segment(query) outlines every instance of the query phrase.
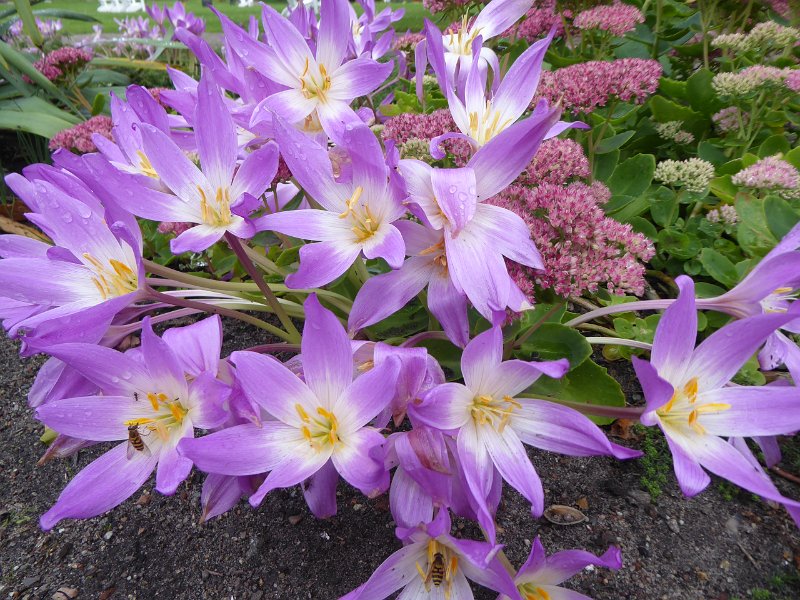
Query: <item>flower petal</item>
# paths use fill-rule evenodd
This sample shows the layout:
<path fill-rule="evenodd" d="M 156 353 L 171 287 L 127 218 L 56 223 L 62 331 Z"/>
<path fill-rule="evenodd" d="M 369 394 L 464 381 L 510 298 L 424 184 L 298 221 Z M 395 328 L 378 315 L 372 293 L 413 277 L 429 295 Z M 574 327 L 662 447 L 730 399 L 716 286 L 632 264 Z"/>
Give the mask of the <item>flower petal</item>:
<path fill-rule="evenodd" d="M 171 240 L 170 243 L 170 248 L 173 254 L 181 254 L 185 252 L 193 252 L 197 253 L 202 252 L 210 247 L 221 239 L 227 230 L 223 227 L 214 227 L 202 224 L 190 228 Z"/>
<path fill-rule="evenodd" d="M 286 446 L 286 458 L 279 464 L 275 466 L 259 488 L 249 499 L 250 504 L 255 507 L 259 505 L 267 494 L 274 489 L 290 487 L 298 484 L 318 472 L 328 461 L 331 457 L 330 449 L 318 451 L 310 447 L 307 440 L 303 439 L 292 446 Z"/>
<path fill-rule="evenodd" d="M 194 131 L 202 170 L 213 189 L 224 188 L 230 186 L 236 162 L 238 148 L 236 137 L 236 128 L 230 112 L 224 103 L 220 91 L 209 76 L 202 77 L 198 87 Z"/>
<path fill-rule="evenodd" d="M 473 401 L 474 393 L 467 387 L 459 383 L 446 383 L 437 386 L 428 391 L 423 398 L 421 403 L 410 404 L 409 408 L 415 418 L 432 427 L 445 431 L 452 431 L 460 428 L 466 424 L 470 418 L 469 408 Z"/>
<path fill-rule="evenodd" d="M 694 282 L 688 277 L 680 276 L 675 281 L 680 290 L 678 299 L 668 308 L 664 312 L 657 327 L 654 339 L 650 362 L 656 369 L 660 377 L 675 385 L 680 385 L 683 381 L 685 370 L 692 357 L 697 335 L 697 311 L 695 305 Z"/>
<path fill-rule="evenodd" d="M 723 404 L 730 407 L 719 411 L 703 412 L 697 420 L 709 434 L 727 437 L 735 436 L 748 437 L 786 434 L 790 434 L 800 430 L 800 389 L 794 386 L 739 386 L 714 389 L 698 395 L 696 405 L 698 409 L 707 404 Z"/>
<path fill-rule="evenodd" d="M 504 479 L 531 503 L 534 516 L 541 516 L 544 510 L 544 493 L 541 481 L 526 453 L 524 446 L 511 427 L 506 427 L 500 432 L 496 431 L 492 425 L 487 425 L 478 427 L 480 437 L 484 442 L 494 464 Z"/>
<path fill-rule="evenodd" d="M 373 458 L 373 452 L 381 447 L 384 442 L 383 434 L 372 428 L 364 427 L 342 439 L 343 443 L 336 446 L 331 457 L 334 465 L 341 476 L 350 484 L 371 498 L 383 493 L 389 487 L 389 475 L 382 462 Z"/>
<path fill-rule="evenodd" d="M 389 403 L 396 393 L 401 364 L 398 358 L 394 356 L 386 356 L 384 360 L 365 373 L 353 380 L 339 397 L 335 399 L 333 409 L 343 428 L 359 429 L 376 417 Z M 306 358 L 304 353 L 304 370 L 308 378 Z M 352 366 L 352 353 L 350 360 Z"/>
<path fill-rule="evenodd" d="M 352 244 L 345 245 L 334 242 L 319 242 L 302 246 L 299 251 L 300 265 L 297 272 L 287 276 L 286 283 L 288 287 L 298 289 L 306 289 L 324 286 L 345 273 L 358 257 L 361 251 L 359 246 Z"/>
<path fill-rule="evenodd" d="M 442 273 L 440 267 L 434 267 L 435 271 L 428 284 L 428 308 L 441 325 L 451 342 L 462 348 L 469 342 L 469 323 L 467 311 L 467 299 L 465 295 L 457 290 L 446 273 Z"/>
<path fill-rule="evenodd" d="M 315 517 L 319 519 L 331 517 L 337 513 L 336 489 L 339 479 L 339 474 L 334 465 L 333 461 L 329 460 L 324 466 L 302 484 L 304 497 L 308 505 Z"/>

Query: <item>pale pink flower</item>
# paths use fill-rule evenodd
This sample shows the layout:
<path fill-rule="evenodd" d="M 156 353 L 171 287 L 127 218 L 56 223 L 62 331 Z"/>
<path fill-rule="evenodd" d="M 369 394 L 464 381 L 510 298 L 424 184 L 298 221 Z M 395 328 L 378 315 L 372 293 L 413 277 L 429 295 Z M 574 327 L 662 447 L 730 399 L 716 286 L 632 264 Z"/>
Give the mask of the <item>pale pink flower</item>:
<path fill-rule="evenodd" d="M 110 117 L 103 115 L 97 115 L 68 129 L 63 130 L 55 135 L 49 142 L 49 149 L 52 151 L 63 148 L 81 154 L 93 152 L 97 152 L 97 148 L 92 138 L 93 134 L 97 133 L 110 140 L 112 139 L 111 131 L 113 124 Z"/>
<path fill-rule="evenodd" d="M 731 182 L 735 185 L 761 191 L 768 191 L 785 198 L 800 198 L 800 173 L 792 164 L 782 159 L 781 154 L 764 158 L 734 175 Z"/>
<path fill-rule="evenodd" d="M 637 7 L 616 1 L 612 5 L 598 6 L 578 13 L 573 22 L 574 26 L 582 30 L 597 29 L 608 32 L 616 36 L 622 36 L 635 29 L 636 25 L 644 22 L 644 16 Z"/>

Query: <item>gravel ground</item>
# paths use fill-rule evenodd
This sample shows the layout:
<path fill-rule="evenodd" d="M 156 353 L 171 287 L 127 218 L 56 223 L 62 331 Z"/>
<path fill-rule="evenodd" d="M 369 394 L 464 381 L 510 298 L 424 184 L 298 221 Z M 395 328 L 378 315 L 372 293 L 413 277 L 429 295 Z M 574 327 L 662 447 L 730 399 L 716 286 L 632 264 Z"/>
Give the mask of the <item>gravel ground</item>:
<path fill-rule="evenodd" d="M 224 517 L 199 525 L 202 475 L 196 473 L 170 498 L 154 493 L 152 482 L 111 513 L 88 521 L 64 521 L 50 533 L 41 532 L 36 520 L 55 500 L 68 479 L 104 450 L 99 447 L 82 451 L 76 459 L 35 466 L 44 448 L 38 439 L 42 432 L 26 405 L 26 393 L 42 360 L 19 360 L 15 343 L 0 337 L 0 598 L 65 600 L 70 598 L 273 599 L 334 599 L 360 584 L 385 557 L 398 548 L 386 496 L 371 501 L 340 484 L 338 516 L 319 522 L 308 513 L 298 489 L 272 492 L 257 511 L 244 503 Z M 712 600 L 800 598 L 800 535 L 784 511 L 715 481 L 705 493 L 689 501 L 681 497 L 670 472 L 655 502 L 641 484 L 643 476 L 652 478 L 653 461 L 621 462 L 603 458 L 579 459 L 531 451 L 531 457 L 545 484 L 546 503 L 579 506 L 589 519 L 581 525 L 557 526 L 531 517 L 527 504 L 514 491 L 507 491 L 497 518 L 509 558 L 518 565 L 526 558 L 532 538 L 539 535 L 548 551 L 579 547 L 600 553 L 612 542 L 622 547 L 625 567 L 616 574 L 599 568 L 571 579 L 569 586 L 598 600 L 708 599 Z M 227 327 L 227 351 L 265 342 L 237 324 Z M 655 447 L 655 462 L 663 461 L 663 443 L 632 434 L 623 444 Z M 466 537 L 477 535 L 472 524 L 456 522 L 459 533 Z M 787 494 L 799 497 L 798 487 L 782 480 L 778 483 Z M 494 594 L 476 591 L 477 600 L 492 600 Z M 786 443 L 785 450 L 798 454 L 795 442 Z M 635 393 L 635 384 L 623 381 L 626 391 Z"/>

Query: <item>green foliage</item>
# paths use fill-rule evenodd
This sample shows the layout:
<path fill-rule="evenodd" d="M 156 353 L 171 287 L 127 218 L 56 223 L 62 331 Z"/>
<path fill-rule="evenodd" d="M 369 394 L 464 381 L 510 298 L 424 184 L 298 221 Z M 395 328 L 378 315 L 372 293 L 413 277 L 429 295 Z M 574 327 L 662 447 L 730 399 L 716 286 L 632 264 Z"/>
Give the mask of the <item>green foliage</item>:
<path fill-rule="evenodd" d="M 642 447 L 643 456 L 639 460 L 643 473 L 640 479 L 641 484 L 655 503 L 662 492 L 664 487 L 667 483 L 672 471 L 672 466 L 671 456 L 667 444 L 660 431 L 654 427 L 636 426 L 635 432 L 643 434 Z"/>

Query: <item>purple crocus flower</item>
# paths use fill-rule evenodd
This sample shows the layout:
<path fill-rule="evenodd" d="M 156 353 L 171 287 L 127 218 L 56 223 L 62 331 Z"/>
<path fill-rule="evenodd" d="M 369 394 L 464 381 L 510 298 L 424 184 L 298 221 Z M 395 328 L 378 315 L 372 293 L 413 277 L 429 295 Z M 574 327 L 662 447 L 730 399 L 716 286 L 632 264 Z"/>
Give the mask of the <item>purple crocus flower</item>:
<path fill-rule="evenodd" d="M 454 434 L 457 439 L 457 450 L 471 493 L 481 507 L 479 518 L 486 531 L 494 532 L 493 522 L 487 520 L 488 510 L 485 506 L 495 467 L 505 480 L 531 502 L 533 515 L 540 516 L 544 509 L 544 495 L 540 480 L 526 453 L 523 442 L 538 448 L 575 456 L 608 455 L 623 459 L 639 456 L 639 452 L 611 443 L 600 429 L 585 416 L 572 409 L 544 400 L 515 397 L 544 374 L 558 379 L 570 368 L 566 359 L 550 362 L 502 361 L 503 339 L 501 328 L 495 327 L 475 337 L 464 350 L 461 361 L 464 383 L 447 383 L 436 387 L 427 393 L 420 403 L 411 406 L 413 417 L 431 426 Z"/>
<path fill-rule="evenodd" d="M 316 44 L 316 52 L 312 53 L 306 40 L 293 24 L 268 5 L 264 5 L 262 13 L 267 46 L 247 36 L 236 36 L 229 20 L 220 16 L 229 43 L 247 65 L 272 80 L 288 88 L 264 100 L 264 107 L 294 124 L 300 124 L 316 117 L 324 130 L 335 141 L 339 142 L 345 123 L 358 123 L 360 119 L 349 105 L 356 98 L 373 92 L 387 77 L 392 69 L 391 63 L 379 63 L 365 56 L 344 63 L 351 31 L 349 8 L 346 0 L 324 0 L 321 4 L 321 21 Z"/>
<path fill-rule="evenodd" d="M 171 249 L 175 254 L 189 251 L 200 252 L 215 244 L 227 231 L 241 238 L 250 238 L 255 232 L 255 227 L 247 215 L 260 205 L 257 200 L 265 191 L 277 171 L 277 145 L 269 143 L 254 151 L 237 167 L 238 148 L 235 125 L 218 89 L 208 78 L 203 78 L 198 88 L 198 100 L 195 117 L 195 132 L 202 171 L 198 169 L 177 145 L 159 129 L 148 124 L 141 124 L 141 135 L 144 152 L 160 179 L 175 195 L 168 194 L 142 187 L 131 189 L 131 182 L 122 172 L 116 175 L 120 189 L 127 189 L 126 207 L 136 215 L 149 219 L 168 222 L 185 222 L 198 224 L 171 240 Z M 115 177 L 109 169 L 108 177 Z"/>
<path fill-rule="evenodd" d="M 539 537 L 535 537 L 527 562 L 518 571 L 515 582 L 520 593 L 525 600 L 591 600 L 588 596 L 559 586 L 560 584 L 589 566 L 601 566 L 616 571 L 622 567 L 622 559 L 620 549 L 612 545 L 603 555 L 598 556 L 583 550 L 566 550 L 547 556 Z M 497 600 L 509 600 L 507 596 L 501 595 Z"/>
<path fill-rule="evenodd" d="M 371 325 L 396 312 L 426 286 L 430 286 L 428 297 L 430 309 L 442 324 L 446 333 L 455 344 L 463 346 L 468 339 L 465 295 L 485 318 L 497 323 L 504 318 L 506 307 L 519 312 L 529 305 L 525 297 L 508 274 L 504 258 L 535 268 L 543 268 L 540 255 L 530 238 L 529 228 L 519 216 L 508 210 L 481 202 L 498 193 L 514 180 L 530 161 L 545 134 L 557 119 L 558 112 L 541 103 L 530 117 L 508 128 L 477 152 L 466 168 L 456 169 L 435 169 L 420 161 L 403 159 L 399 164 L 399 171 L 405 181 L 409 210 L 430 229 L 408 222 L 399 222 L 395 226 L 402 231 L 410 257 L 398 271 L 378 276 L 366 283 L 359 292 L 350 315 L 350 328 L 354 330 Z"/>
<path fill-rule="evenodd" d="M 11 335 L 25 338 L 25 352 L 38 351 L 50 344 L 69 341 L 99 342 L 117 313 L 140 298 L 144 273 L 141 263 L 141 234 L 130 214 L 117 221 L 114 206 L 105 211 L 98 199 L 76 178 L 50 167 L 25 169 L 31 180 L 17 174 L 6 177 L 7 185 L 35 211 L 26 216 L 53 240 L 54 245 L 9 235 L 0 236 L 0 295 L 7 304 L 0 307 L 0 312 Z"/>
<path fill-rule="evenodd" d="M 353 127 L 347 132 L 348 148 L 352 161 L 352 181 L 338 183 L 334 177 L 331 161 L 325 149 L 276 116 L 275 131 L 284 159 L 300 185 L 324 210 L 295 210 L 271 214 L 260 219 L 259 227 L 318 242 L 300 247 L 300 269 L 286 278 L 287 285 L 294 288 L 311 288 L 325 285 L 340 276 L 362 255 L 369 259 L 383 257 L 393 269 L 401 267 L 405 253 L 405 246 L 400 231 L 392 224 L 406 212 L 389 182 L 383 152 L 377 139 L 370 129 L 363 125 Z"/>
<path fill-rule="evenodd" d="M 305 302 L 306 322 L 301 346 L 304 380 L 300 379 L 282 364 L 273 358 L 246 351 L 233 353 L 232 359 L 236 366 L 238 379 L 246 395 L 266 410 L 275 420 L 264 421 L 261 427 L 251 424 L 239 425 L 193 440 L 185 440 L 178 450 L 207 472 L 241 476 L 270 472 L 258 490 L 250 498 L 250 504 L 256 507 L 271 490 L 296 485 L 315 475 L 325 475 L 316 479 L 309 505 L 321 516 L 330 516 L 331 504 L 335 513 L 335 489 L 339 474 L 365 494 L 373 496 L 388 488 L 388 475 L 379 459 L 373 458 L 385 441 L 379 430 L 366 426 L 391 401 L 399 371 L 397 360 L 389 359 L 354 380 L 353 357 L 350 341 L 334 314 L 323 308 L 313 293 Z"/>
<path fill-rule="evenodd" d="M 340 600 L 382 600 L 399 590 L 403 590 L 399 597 L 405 600 L 430 600 L 446 598 L 454 600 L 470 600 L 474 598 L 468 579 L 516 600 L 522 600 L 510 576 L 496 556 L 501 547 L 484 542 L 458 539 L 450 535 L 451 522 L 447 509 L 440 509 L 432 522 L 409 529 L 398 528 L 397 535 L 408 544 L 391 555 L 379 566 L 365 584 L 345 596 Z M 437 582 L 432 575 L 435 570 L 443 573 L 441 580 Z"/>
<path fill-rule="evenodd" d="M 705 469 L 761 496 L 798 508 L 800 503 L 788 500 L 781 495 L 764 472 L 722 437 L 747 437 L 786 434 L 800 430 L 800 392 L 795 386 L 766 386 L 758 387 L 729 385 L 730 380 L 776 329 L 798 316 L 792 312 L 754 316 L 735 321 L 718 330 L 695 348 L 697 332 L 697 316 L 693 281 L 682 275 L 675 280 L 680 288 L 680 296 L 663 314 L 656 331 L 650 362 L 634 357 L 633 363 L 648 403 L 640 421 L 646 425 L 657 425 L 665 435 L 673 456 L 674 469 L 681 489 L 686 496 L 694 496 L 707 487 L 710 481 Z"/>
<path fill-rule="evenodd" d="M 51 347 L 49 352 L 75 369 L 99 387 L 102 394 L 51 401 L 37 408 L 37 419 L 62 434 L 85 440 L 122 442 L 84 468 L 64 489 L 55 505 L 40 518 L 41 528 L 50 529 L 64 518 L 89 518 L 103 513 L 120 504 L 138 490 L 157 467 L 156 490 L 171 495 L 188 475 L 193 462 L 177 453 L 176 446 L 182 438 L 193 436 L 194 427 L 207 428 L 218 426 L 227 417 L 222 405 L 230 390 L 215 377 L 221 345 L 221 327 L 220 317 L 214 316 L 174 337 L 169 343 L 155 335 L 147 318 L 142 331 L 142 345 L 137 357 L 92 344 L 64 344 Z M 186 371 L 187 361 L 204 368 L 195 376 L 199 369 Z"/>

